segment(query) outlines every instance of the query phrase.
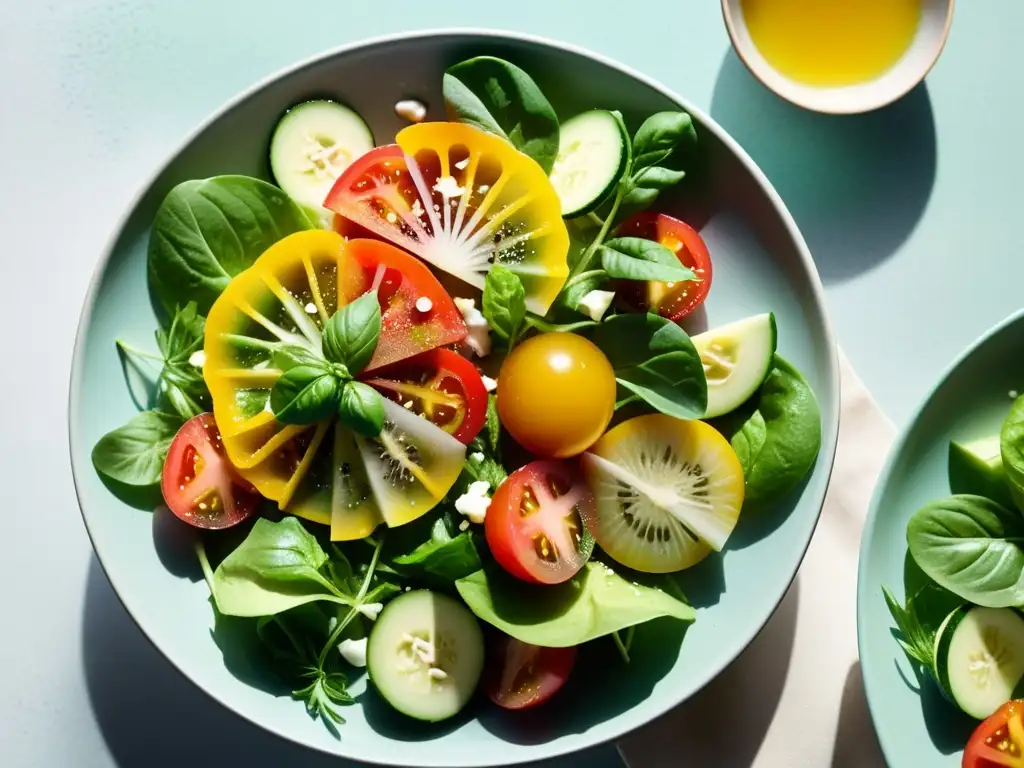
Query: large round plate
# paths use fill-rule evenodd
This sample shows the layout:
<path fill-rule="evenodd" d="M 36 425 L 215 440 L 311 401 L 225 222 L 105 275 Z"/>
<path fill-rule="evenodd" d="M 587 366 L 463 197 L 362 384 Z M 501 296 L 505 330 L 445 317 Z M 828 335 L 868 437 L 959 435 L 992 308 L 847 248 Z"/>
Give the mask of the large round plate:
<path fill-rule="evenodd" d="M 225 706 L 276 734 L 322 751 L 369 762 L 415 766 L 506 765 L 556 756 L 612 739 L 655 718 L 702 688 L 746 647 L 773 612 L 794 576 L 818 519 L 835 451 L 839 404 L 837 359 L 818 277 L 806 247 L 783 203 L 746 154 L 709 118 L 658 84 L 615 63 L 571 47 L 537 39 L 502 34 L 444 31 L 385 38 L 347 47 L 299 65 L 256 86 L 223 108 L 182 145 L 134 203 L 100 262 L 81 320 L 72 373 L 70 409 L 71 454 L 81 509 L 99 558 L 121 600 L 149 638 L 186 676 Z M 772 309 L 779 323 L 780 351 L 806 374 L 820 402 L 823 420 L 822 450 L 813 473 L 800 491 L 766 515 L 741 520 L 723 557 L 712 557 L 687 577 L 685 589 L 700 611 L 682 644 L 682 625 L 664 620 L 639 631 L 632 665 L 622 668 L 609 643 L 592 644 L 589 654 L 607 658 L 601 675 L 577 675 L 556 706 L 535 717 L 510 716 L 482 703 L 458 719 L 435 728 L 413 727 L 367 694 L 365 706 L 347 707 L 340 739 L 335 739 L 296 702 L 261 690 L 258 670 L 228 669 L 210 635 L 212 616 L 205 584 L 171 566 L 153 516 L 117 501 L 99 480 L 90 463 L 90 450 L 100 436 L 133 415 L 113 342 L 118 337 L 145 343 L 156 326 L 146 289 L 145 251 L 154 211 L 169 188 L 182 180 L 226 173 L 266 176 L 266 146 L 273 124 L 286 107 L 310 96 L 330 94 L 350 104 L 366 118 L 379 144 L 388 142 L 403 124 L 392 110 L 397 99 L 424 97 L 433 119 L 442 117 L 440 83 L 445 66 L 481 52 L 504 56 L 529 70 L 564 117 L 595 106 L 620 109 L 634 128 L 650 112 L 682 108 L 694 115 L 701 138 L 701 156 L 677 195 L 666 195 L 658 209 L 679 212 L 704 229 L 716 268 L 706 319 L 713 325 Z"/>
<path fill-rule="evenodd" d="M 915 691 L 919 684 L 891 632 L 894 625 L 881 593 L 884 585 L 903 603 L 904 597 L 904 573 L 907 562 L 906 524 L 915 511 L 928 502 L 950 494 L 948 475 L 948 450 L 950 440 L 964 441 L 997 433 L 1011 405 L 1010 391 L 1024 391 L 1024 313 L 1015 314 L 986 333 L 955 361 L 925 401 L 893 449 L 874 494 L 861 545 L 858 585 L 858 643 L 865 688 L 871 714 L 884 754 L 893 768 L 952 768 L 960 766 L 962 749 L 977 723 L 943 699 L 937 687 L 928 680 L 921 687 L 921 696 Z"/>

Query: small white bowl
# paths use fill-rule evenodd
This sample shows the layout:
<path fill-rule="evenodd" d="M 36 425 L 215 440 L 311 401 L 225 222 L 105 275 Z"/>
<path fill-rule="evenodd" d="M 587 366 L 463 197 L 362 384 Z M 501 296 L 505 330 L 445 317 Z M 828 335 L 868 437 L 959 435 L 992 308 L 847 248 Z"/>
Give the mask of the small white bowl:
<path fill-rule="evenodd" d="M 854 85 L 838 87 L 822 87 L 803 84 L 784 76 L 768 63 L 751 39 L 741 7 L 741 0 L 721 0 L 725 24 L 733 46 L 739 57 L 755 77 L 776 94 L 798 106 L 814 111 L 835 114 L 852 114 L 866 112 L 882 107 L 902 97 L 924 78 L 941 54 L 951 26 L 955 0 L 924 0 L 921 19 L 911 45 L 893 67 L 875 79 Z"/>

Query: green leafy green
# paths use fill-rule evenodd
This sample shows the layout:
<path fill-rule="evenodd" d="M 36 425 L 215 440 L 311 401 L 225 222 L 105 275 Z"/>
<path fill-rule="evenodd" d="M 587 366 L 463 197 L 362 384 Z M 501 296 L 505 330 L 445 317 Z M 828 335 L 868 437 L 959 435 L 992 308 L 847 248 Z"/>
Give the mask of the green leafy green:
<path fill-rule="evenodd" d="M 772 370 L 758 391 L 740 408 L 716 420 L 713 424 L 728 438 L 742 465 L 745 481 L 745 506 L 764 505 L 780 498 L 797 486 L 814 465 L 821 443 L 821 424 L 819 407 L 807 380 L 791 365 L 776 354 Z"/>
<path fill-rule="evenodd" d="M 699 354 L 687 334 L 676 324 L 660 316 L 650 313 L 615 315 L 596 327 L 592 337 L 594 342 L 604 353 L 614 367 L 617 383 L 630 394 L 618 404 L 640 399 L 663 413 L 683 419 L 695 419 L 703 416 L 707 406 L 707 384 Z"/>
<path fill-rule="evenodd" d="M 381 433 L 385 416 L 382 396 L 370 386 L 361 382 L 349 381 L 343 385 L 338 406 L 339 416 L 342 422 L 360 434 L 370 437 L 375 437 Z"/>
<path fill-rule="evenodd" d="M 444 76 L 442 86 L 444 99 L 450 117 L 507 139 L 518 149 L 535 160 L 546 173 L 550 172 L 558 152 L 559 140 L 559 123 L 554 109 L 529 75 L 518 67 L 504 60 L 488 56 L 479 56 L 449 67 Z"/>
<path fill-rule="evenodd" d="M 645 208 L 654 202 L 659 192 L 678 183 L 685 176 L 684 172 L 667 168 L 661 165 L 682 145 L 696 144 L 697 138 L 691 116 L 682 112 L 660 112 L 651 116 L 643 123 L 634 136 L 632 150 L 633 156 L 629 176 L 623 187 L 623 204 L 631 208 Z"/>
<path fill-rule="evenodd" d="M 661 590 L 628 581 L 600 562 L 590 561 L 572 580 L 560 585 L 528 585 L 495 568 L 478 571 L 455 582 L 459 594 L 477 617 L 523 642 L 549 647 L 570 647 L 663 616 L 691 622 L 696 616 L 692 607 Z"/>
<path fill-rule="evenodd" d="M 934 636 L 922 627 L 913 610 L 912 602 L 908 599 L 906 608 L 902 607 L 889 591 L 883 586 L 884 598 L 898 630 L 900 634 L 897 641 L 908 657 L 922 666 L 926 670 L 931 671 L 934 659 Z"/>
<path fill-rule="evenodd" d="M 349 374 L 354 376 L 363 370 L 370 361 L 376 349 L 380 334 L 382 321 L 379 300 L 374 292 L 368 292 L 338 310 L 328 321 L 323 332 L 323 351 L 328 361 L 345 366 Z"/>
<path fill-rule="evenodd" d="M 969 495 L 956 495 L 926 504 L 911 517 L 907 529 L 907 540 L 910 553 L 923 571 L 940 586 L 969 602 L 988 607 L 1007 607 L 1024 605 L 1024 516 L 984 497 Z"/>
<path fill-rule="evenodd" d="M 636 237 L 621 237 L 606 241 L 601 247 L 602 267 L 609 277 L 622 279 L 642 281 L 682 282 L 695 280 L 696 276 L 693 271 L 683 265 L 672 251 L 658 242 Z"/>
<path fill-rule="evenodd" d="M 286 424 L 306 425 L 325 420 L 334 413 L 339 401 L 339 380 L 333 373 L 327 372 L 321 367 L 304 364 L 300 364 L 286 370 L 272 387 L 269 401 L 276 419 Z"/>
<path fill-rule="evenodd" d="M 155 301 L 170 315 L 176 306 L 195 300 L 200 314 L 205 314 L 233 277 L 246 269 L 269 247 L 289 234 L 316 227 L 304 211 L 277 187 L 255 178 L 234 175 L 182 182 L 172 189 L 159 208 L 153 222 L 148 251 L 148 272 L 150 288 Z"/>
<path fill-rule="evenodd" d="M 495 394 L 491 393 L 488 397 L 485 426 L 488 447 L 493 455 L 498 455 L 499 451 L 501 427 L 497 406 L 497 398 Z"/>
<path fill-rule="evenodd" d="M 167 452 L 174 437 L 184 421 L 177 416 L 154 410 L 137 413 L 127 424 L 106 434 L 98 441 L 91 454 L 94 467 L 101 474 L 118 482 L 132 486 L 151 486 L 160 482 Z"/>
<path fill-rule="evenodd" d="M 1000 433 L 1000 452 L 1011 496 L 1018 507 L 1024 510 L 1024 395 L 1015 399 L 1008 414 L 1004 420 Z"/>
<path fill-rule="evenodd" d="M 407 553 L 392 558 L 391 562 L 401 570 L 435 577 L 442 582 L 450 583 L 481 569 L 481 561 L 471 534 L 467 532 L 452 536 L 446 518 L 441 515 L 432 525 L 430 538 Z"/>
<path fill-rule="evenodd" d="M 517 275 L 506 267 L 495 266 L 487 273 L 482 299 L 482 313 L 496 335 L 505 342 L 510 349 L 514 346 L 523 330 L 526 316 L 525 290 L 521 280 Z"/>

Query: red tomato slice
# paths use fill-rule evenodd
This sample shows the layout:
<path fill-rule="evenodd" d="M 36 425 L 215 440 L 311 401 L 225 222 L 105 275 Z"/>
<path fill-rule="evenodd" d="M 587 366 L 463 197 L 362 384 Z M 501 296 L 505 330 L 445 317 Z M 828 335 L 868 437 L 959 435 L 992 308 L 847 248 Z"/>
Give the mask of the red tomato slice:
<path fill-rule="evenodd" d="M 385 242 L 367 239 L 354 239 L 347 242 L 346 253 L 356 267 L 347 269 L 339 275 L 338 293 L 346 303 L 371 290 L 376 290 L 382 310 L 382 330 L 376 350 L 366 370 L 372 370 L 441 346 L 457 343 L 466 337 L 467 330 L 463 317 L 448 294 L 427 267 L 414 257 Z"/>
<path fill-rule="evenodd" d="M 501 708 L 516 710 L 534 707 L 550 699 L 566 682 L 575 663 L 577 652 L 575 647 L 554 648 L 531 645 L 503 634 L 500 640 L 492 647 L 483 679 L 484 690 L 490 699 Z"/>
<path fill-rule="evenodd" d="M 1024 700 L 1015 700 L 1006 703 L 995 713 L 981 723 L 976 729 L 969 740 L 964 752 L 962 768 L 995 768 L 999 766 L 1007 766 L 1011 768 L 1024 768 L 1024 707 Z"/>
<path fill-rule="evenodd" d="M 376 371 L 376 376 L 364 380 L 390 399 L 425 417 L 467 445 L 485 425 L 488 401 L 487 391 L 480 374 L 471 362 L 451 349 L 438 348 Z"/>
<path fill-rule="evenodd" d="M 532 462 L 512 473 L 495 492 L 485 519 L 485 533 L 488 545 L 497 562 L 511 575 L 531 583 L 557 584 L 572 578 L 583 566 L 592 552 L 593 543 L 585 526 L 596 515 L 596 500 L 574 462 L 547 460 Z"/>
<path fill-rule="evenodd" d="M 642 308 L 649 309 L 673 321 L 679 321 L 700 306 L 707 297 L 712 281 L 712 266 L 708 249 L 698 232 L 684 222 L 665 214 L 641 212 L 625 222 L 618 228 L 617 235 L 639 237 L 661 243 L 675 253 L 682 264 L 695 272 L 699 280 L 679 283 L 666 283 L 651 281 L 642 284 L 642 293 L 636 294 L 637 282 L 623 284 L 624 295 Z"/>
<path fill-rule="evenodd" d="M 166 504 L 178 518 L 196 527 L 208 529 L 223 529 L 234 525 L 251 516 L 260 497 L 230 463 L 223 445 L 220 433 L 212 414 L 204 413 L 191 419 L 180 428 L 172 442 L 163 468 L 162 491 Z"/>

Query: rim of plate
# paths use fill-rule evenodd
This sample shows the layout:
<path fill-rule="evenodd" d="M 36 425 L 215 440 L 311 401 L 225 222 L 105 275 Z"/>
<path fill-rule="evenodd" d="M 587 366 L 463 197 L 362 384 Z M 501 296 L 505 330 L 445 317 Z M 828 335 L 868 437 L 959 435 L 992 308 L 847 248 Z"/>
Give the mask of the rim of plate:
<path fill-rule="evenodd" d="M 273 83 L 323 61 L 357 51 L 413 40 L 463 36 L 525 43 L 559 50 L 612 68 L 659 93 L 691 113 L 727 147 L 757 183 L 779 215 L 807 273 L 811 295 L 821 311 L 822 329 L 830 356 L 825 382 L 836 405 L 833 414 L 823 415 L 823 427 L 831 427 L 824 453 L 828 464 L 827 475 L 831 479 L 839 428 L 840 376 L 835 336 L 826 306 L 823 286 L 809 249 L 793 217 L 773 185 L 745 151 L 712 117 L 661 83 L 620 62 L 577 45 L 527 33 L 499 29 L 455 26 L 417 30 L 374 36 L 331 48 L 279 69 L 224 102 L 182 138 L 156 170 L 150 173 L 129 201 L 102 250 L 91 277 L 76 331 L 69 388 L 68 411 L 69 449 L 73 479 L 80 512 L 97 559 L 115 595 L 145 637 L 169 664 L 211 699 L 253 725 L 294 744 L 345 759 L 350 759 L 300 740 L 286 730 L 260 722 L 220 701 L 200 680 L 193 677 L 168 654 L 160 640 L 135 618 L 107 573 L 104 553 L 94 537 L 86 510 L 86 500 L 77 473 L 91 469 L 76 462 L 74 447 L 76 430 L 74 416 L 80 409 L 81 380 L 84 361 L 84 331 L 90 324 L 102 273 L 128 220 L 152 185 L 197 137 L 224 114 Z M 761 632 L 791 586 L 818 524 L 824 502 L 823 492 L 811 527 L 801 543 L 801 553 L 783 590 L 774 597 L 772 608 L 726 662 L 714 665 L 697 685 L 672 697 L 671 703 L 637 717 L 636 708 L 619 716 L 616 727 L 607 727 L 585 747 L 569 747 L 538 744 L 530 761 L 551 759 L 603 745 L 648 724 L 696 694 L 721 673 Z M 394 766 L 385 756 L 361 759 L 372 765 Z M 499 760 L 486 765 L 522 765 Z M 425 761 L 421 766 L 436 765 Z"/>
<path fill-rule="evenodd" d="M 858 652 L 866 635 L 864 607 L 871 596 L 865 594 L 869 544 L 875 533 L 879 517 L 879 505 L 885 489 L 892 477 L 897 459 L 903 452 L 908 439 L 932 401 L 960 366 L 984 344 L 1010 326 L 1024 320 L 1024 309 L 1020 309 L 1004 318 L 984 331 L 962 350 L 942 372 L 937 381 L 915 410 L 891 448 L 872 494 L 868 514 L 862 534 L 858 558 L 857 613 L 857 630 Z M 874 688 L 872 681 L 877 675 L 874 661 L 868 661 L 871 657 L 858 653 L 861 666 L 861 675 L 873 727 L 886 760 L 890 761 L 894 755 L 881 730 L 874 726 L 877 716 L 875 698 L 882 696 Z M 870 667 L 872 674 L 866 673 Z"/>

